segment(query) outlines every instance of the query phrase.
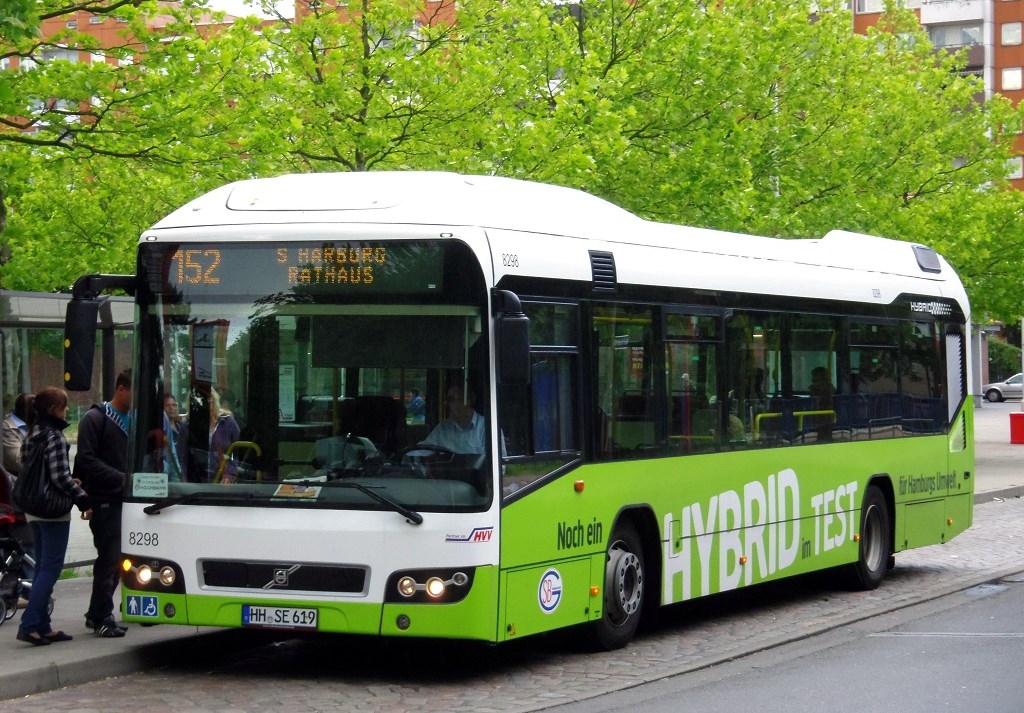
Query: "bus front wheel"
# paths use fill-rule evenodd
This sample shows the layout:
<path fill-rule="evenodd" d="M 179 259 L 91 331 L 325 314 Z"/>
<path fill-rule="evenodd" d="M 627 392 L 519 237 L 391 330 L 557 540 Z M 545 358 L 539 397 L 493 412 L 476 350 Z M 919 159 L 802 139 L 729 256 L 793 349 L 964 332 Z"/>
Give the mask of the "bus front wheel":
<path fill-rule="evenodd" d="M 630 642 L 635 634 L 640 620 L 645 592 L 645 571 L 642 544 L 634 526 L 627 522 L 618 524 L 613 532 L 607 552 L 602 617 L 591 625 L 595 647 L 605 650 L 621 648 Z"/>
<path fill-rule="evenodd" d="M 847 583 L 851 589 L 866 591 L 876 589 L 884 578 L 889 562 L 892 524 L 886 499 L 879 488 L 875 486 L 869 486 L 862 501 L 859 552 L 858 561 L 848 566 Z"/>

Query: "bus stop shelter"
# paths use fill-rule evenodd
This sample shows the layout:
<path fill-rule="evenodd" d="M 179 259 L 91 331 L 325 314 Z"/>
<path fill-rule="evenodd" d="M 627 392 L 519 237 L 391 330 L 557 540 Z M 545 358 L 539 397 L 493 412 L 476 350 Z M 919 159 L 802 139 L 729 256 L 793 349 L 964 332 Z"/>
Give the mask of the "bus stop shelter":
<path fill-rule="evenodd" d="M 3 357 L 0 372 L 0 394 L 15 394 L 25 391 L 35 391 L 46 384 L 33 384 L 29 366 L 38 355 L 32 353 L 31 341 L 28 337 L 29 330 L 50 330 L 62 342 L 66 308 L 71 299 L 71 294 L 19 292 L 0 290 L 0 353 Z M 99 360 L 93 360 L 100 376 L 100 396 L 107 400 L 113 393 L 117 370 L 115 355 L 115 332 L 121 331 L 130 333 L 134 325 L 134 309 L 132 299 L 128 297 L 104 296 L 99 313 L 98 329 L 100 336 L 98 347 Z M 62 370 L 52 381 L 53 385 L 63 385 Z"/>

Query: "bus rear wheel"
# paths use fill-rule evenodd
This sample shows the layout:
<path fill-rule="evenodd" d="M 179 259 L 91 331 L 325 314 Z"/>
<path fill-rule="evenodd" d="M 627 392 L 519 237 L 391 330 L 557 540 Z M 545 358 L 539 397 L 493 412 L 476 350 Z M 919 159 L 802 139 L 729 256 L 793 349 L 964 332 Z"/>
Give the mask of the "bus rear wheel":
<path fill-rule="evenodd" d="M 629 522 L 616 525 L 607 551 L 602 618 L 591 625 L 595 647 L 605 650 L 619 649 L 628 644 L 634 636 L 640 621 L 645 593 L 645 571 L 642 544 L 634 526 Z"/>
<path fill-rule="evenodd" d="M 875 486 L 869 486 L 862 501 L 859 552 L 858 561 L 848 566 L 847 575 L 847 584 L 851 589 L 864 591 L 876 589 L 884 578 L 889 562 L 892 524 L 886 499 L 879 488 Z"/>

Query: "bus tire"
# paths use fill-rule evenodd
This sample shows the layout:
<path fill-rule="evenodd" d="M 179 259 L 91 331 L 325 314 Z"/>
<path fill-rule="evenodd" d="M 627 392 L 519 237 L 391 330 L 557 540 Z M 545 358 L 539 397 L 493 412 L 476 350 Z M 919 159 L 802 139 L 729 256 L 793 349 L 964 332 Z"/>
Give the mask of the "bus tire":
<path fill-rule="evenodd" d="M 876 589 L 885 576 L 891 557 L 891 540 L 892 524 L 886 499 L 879 488 L 875 486 L 868 486 L 862 502 L 860 535 L 858 560 L 847 568 L 847 583 L 850 589 L 865 591 Z"/>
<path fill-rule="evenodd" d="M 645 594 L 645 573 L 642 543 L 634 525 L 629 522 L 621 522 L 614 528 L 607 552 L 602 617 L 590 625 L 594 645 L 601 650 L 611 650 L 625 647 L 635 635 L 642 613 Z"/>

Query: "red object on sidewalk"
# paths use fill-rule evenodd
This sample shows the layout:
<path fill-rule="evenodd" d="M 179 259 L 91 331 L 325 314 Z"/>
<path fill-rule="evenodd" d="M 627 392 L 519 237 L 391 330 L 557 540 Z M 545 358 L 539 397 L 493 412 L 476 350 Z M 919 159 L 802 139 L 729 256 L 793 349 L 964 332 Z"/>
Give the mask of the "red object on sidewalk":
<path fill-rule="evenodd" d="M 1024 444 L 1024 412 L 1010 412 L 1010 444 Z"/>

